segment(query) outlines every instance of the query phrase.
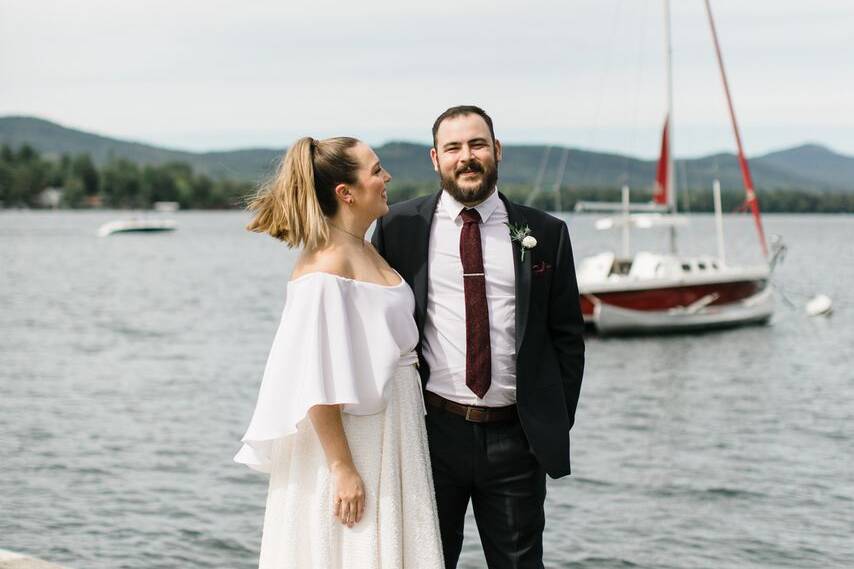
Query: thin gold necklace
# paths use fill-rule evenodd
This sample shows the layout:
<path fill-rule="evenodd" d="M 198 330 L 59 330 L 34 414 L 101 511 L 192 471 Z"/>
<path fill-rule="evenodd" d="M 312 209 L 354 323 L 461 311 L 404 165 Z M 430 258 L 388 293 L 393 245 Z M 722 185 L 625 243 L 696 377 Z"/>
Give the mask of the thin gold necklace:
<path fill-rule="evenodd" d="M 360 237 L 331 223 L 329 223 L 330 226 L 351 236 L 356 239 L 361 243 L 362 247 L 364 247 L 365 242 L 364 237 Z"/>

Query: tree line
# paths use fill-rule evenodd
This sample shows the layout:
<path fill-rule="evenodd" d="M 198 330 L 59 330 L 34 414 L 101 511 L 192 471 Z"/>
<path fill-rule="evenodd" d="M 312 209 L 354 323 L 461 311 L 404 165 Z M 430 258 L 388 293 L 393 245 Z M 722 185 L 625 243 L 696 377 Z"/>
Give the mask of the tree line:
<path fill-rule="evenodd" d="M 125 159 L 113 159 L 98 168 L 88 154 L 63 155 L 57 159 L 47 159 L 29 146 L 24 145 L 15 150 L 5 145 L 0 147 L 0 202 L 5 207 L 42 207 L 41 193 L 48 188 L 61 189 L 61 195 L 58 206 L 64 208 L 103 207 L 121 209 L 149 209 L 156 201 L 173 201 L 188 209 L 220 209 L 240 207 L 244 198 L 255 189 L 250 182 L 213 179 L 202 174 L 196 174 L 188 164 L 176 162 L 159 165 L 141 165 Z"/>
<path fill-rule="evenodd" d="M 24 145 L 16 149 L 3 145 L 0 149 L 0 204 L 4 207 L 44 207 L 40 195 L 47 188 L 61 189 L 58 206 L 64 208 L 103 207 L 121 209 L 148 209 L 157 201 L 177 201 L 183 209 L 226 209 L 243 207 L 246 197 L 252 194 L 257 186 L 251 182 L 212 178 L 196 172 L 186 163 L 174 162 L 161 165 L 141 165 L 125 159 L 114 159 L 98 167 L 87 154 L 63 155 L 56 159 L 45 158 L 30 146 Z M 822 193 L 785 189 L 760 189 L 758 193 L 762 211 L 768 212 L 811 213 L 854 213 L 854 193 Z M 542 192 L 535 196 L 531 205 L 542 209 L 571 211 L 577 201 L 621 201 L 621 189 L 583 188 L 561 187 L 559 199 L 553 192 Z M 680 191 L 679 210 L 695 212 L 713 212 L 713 194 L 707 189 L 689 189 Z M 434 192 L 438 186 L 431 182 L 396 181 L 388 187 L 389 201 L 395 202 Z M 525 204 L 533 188 L 524 184 L 500 184 L 501 190 L 515 201 Z M 743 191 L 722 192 L 722 206 L 725 213 L 739 209 L 744 199 Z M 651 201 L 651 191 L 635 189 L 632 193 L 632 202 Z"/>

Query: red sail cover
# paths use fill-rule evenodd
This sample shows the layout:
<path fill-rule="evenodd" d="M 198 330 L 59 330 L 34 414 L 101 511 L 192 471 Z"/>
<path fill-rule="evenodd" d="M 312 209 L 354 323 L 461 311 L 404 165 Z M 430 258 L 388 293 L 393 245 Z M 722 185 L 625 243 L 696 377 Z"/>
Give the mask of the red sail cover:
<path fill-rule="evenodd" d="M 665 205 L 668 203 L 668 197 L 669 157 L 669 149 L 668 130 L 669 114 L 665 120 L 662 136 L 661 149 L 660 155 L 658 163 L 654 190 L 653 193 L 653 201 L 658 204 Z"/>

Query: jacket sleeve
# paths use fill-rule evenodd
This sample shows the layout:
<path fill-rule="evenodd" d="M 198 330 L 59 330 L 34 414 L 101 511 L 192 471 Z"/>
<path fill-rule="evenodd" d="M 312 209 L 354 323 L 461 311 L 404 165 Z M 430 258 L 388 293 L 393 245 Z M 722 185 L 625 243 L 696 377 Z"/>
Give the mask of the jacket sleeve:
<path fill-rule="evenodd" d="M 381 256 L 385 257 L 385 248 L 383 228 L 383 223 L 384 217 L 376 219 L 374 231 L 371 239 L 371 243 Z"/>
<path fill-rule="evenodd" d="M 575 414 L 580 393 L 585 360 L 584 327 L 570 238 L 566 224 L 561 222 L 559 238 L 550 297 L 548 324 L 551 338 L 559 361 L 570 427 L 574 424 Z"/>

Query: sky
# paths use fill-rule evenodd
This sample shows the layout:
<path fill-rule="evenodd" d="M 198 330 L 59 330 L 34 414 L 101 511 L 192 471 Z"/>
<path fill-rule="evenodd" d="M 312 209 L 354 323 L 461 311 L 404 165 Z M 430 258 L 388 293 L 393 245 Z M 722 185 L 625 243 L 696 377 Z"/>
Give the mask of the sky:
<path fill-rule="evenodd" d="M 657 154 L 666 104 L 663 0 L 531 0 L 527 2 L 444 0 L 413 2 L 398 0 L 329 1 L 111 0 L 0 0 L 0 115 L 32 115 L 98 134 L 193 151 L 286 146 L 299 136 L 352 135 L 376 145 L 395 139 L 429 143 L 431 122 L 448 106 L 474 103 L 488 110 L 503 143 L 556 144 L 651 158 Z M 713 8 L 746 151 L 750 156 L 806 143 L 818 143 L 854 156 L 854 3 L 849 0 L 713 0 Z M 734 150 L 735 146 L 702 0 L 672 0 L 674 154 L 687 157 Z"/>

